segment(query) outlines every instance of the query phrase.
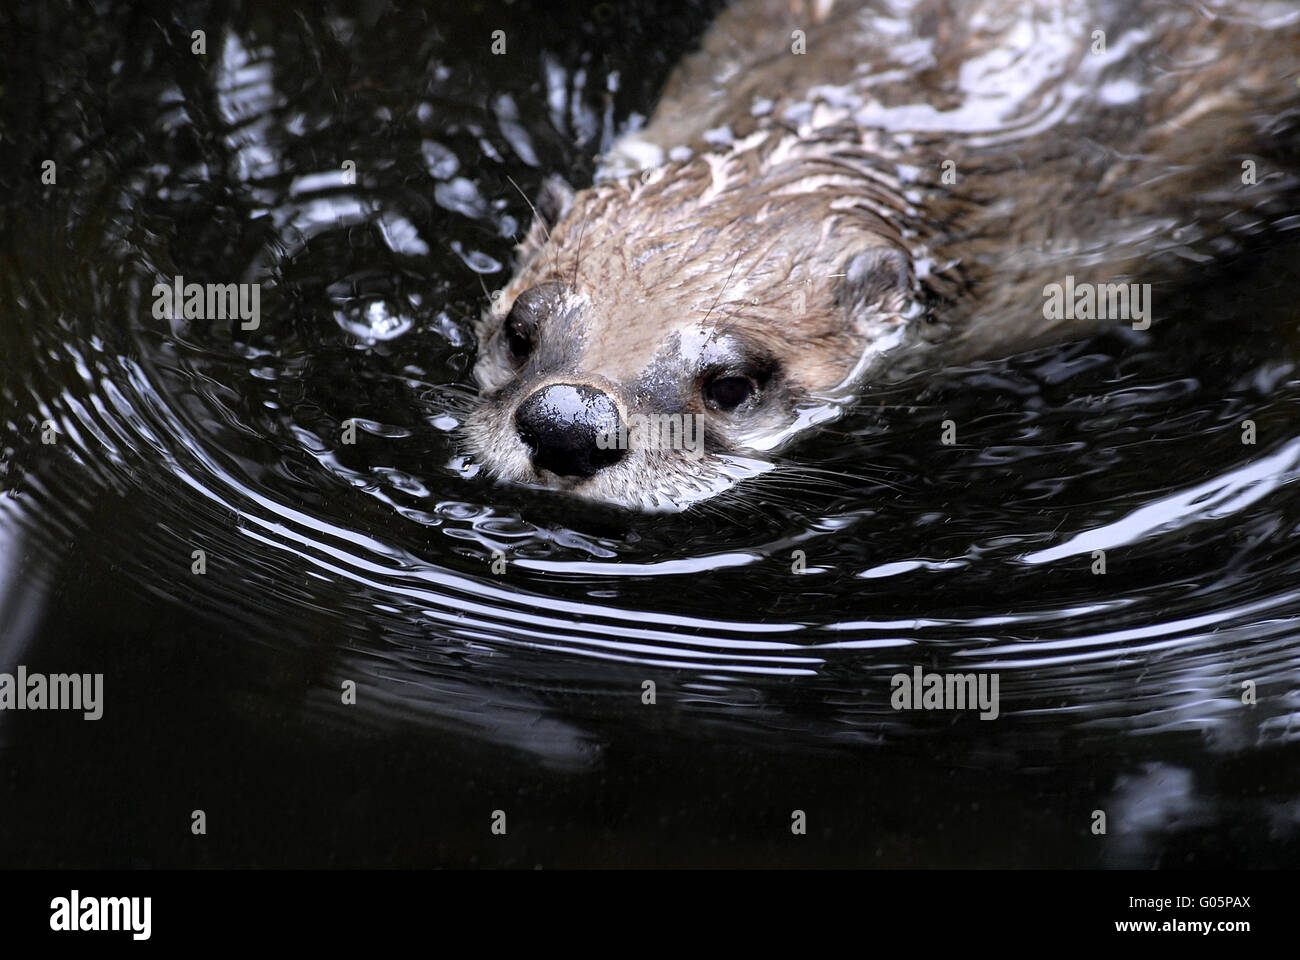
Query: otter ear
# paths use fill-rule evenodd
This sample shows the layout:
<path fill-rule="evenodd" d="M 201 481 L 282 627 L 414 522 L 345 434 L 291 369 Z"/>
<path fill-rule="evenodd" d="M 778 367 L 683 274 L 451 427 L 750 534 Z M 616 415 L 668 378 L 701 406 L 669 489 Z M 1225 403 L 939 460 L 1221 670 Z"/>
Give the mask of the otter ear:
<path fill-rule="evenodd" d="M 894 246 L 876 246 L 852 256 L 846 261 L 835 295 L 836 303 L 856 319 L 862 311 L 896 308 L 911 288 L 911 265 L 908 255 Z"/>
<path fill-rule="evenodd" d="M 558 176 L 548 176 L 543 182 L 534 208 L 536 215 L 523 242 L 518 246 L 519 260 L 518 266 L 523 267 L 535 259 L 549 236 L 549 232 L 571 208 L 575 193 L 568 183 Z"/>

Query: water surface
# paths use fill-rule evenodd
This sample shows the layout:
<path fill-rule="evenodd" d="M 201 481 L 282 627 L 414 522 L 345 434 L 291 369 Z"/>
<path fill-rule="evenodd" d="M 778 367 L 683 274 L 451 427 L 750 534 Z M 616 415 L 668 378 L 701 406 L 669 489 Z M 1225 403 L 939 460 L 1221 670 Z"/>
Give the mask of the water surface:
<path fill-rule="evenodd" d="M 0 856 L 11 866 L 254 865 L 1295 865 L 1300 844 L 1300 454 L 1296 244 L 1284 228 L 1161 293 L 1159 324 L 953 371 L 871 395 L 854 414 L 781 456 L 781 478 L 677 516 L 634 517 L 484 480 L 464 458 L 456 428 L 472 396 L 473 317 L 508 276 L 512 249 L 544 174 L 589 182 L 597 154 L 649 110 L 669 68 L 707 23 L 709 10 L 668 4 L 547 11 L 501 6 L 278 5 L 48 6 L 18 13 L 4 50 L 0 367 L 0 668 L 105 673 L 105 717 L 0 713 Z M 999 674 L 1000 716 L 893 710 L 890 677 L 915 668 Z M 152 285 L 177 275 L 196 282 L 261 283 L 260 326 L 154 317 Z M 208 813 L 209 836 L 190 836 L 191 810 Z M 509 813 L 507 837 L 488 833 L 493 809 Z M 808 812 L 808 836 L 790 836 L 792 810 Z M 507 30 L 508 55 L 488 52 L 496 28 Z M 1089 832 L 1095 809 L 1109 815 L 1107 836 Z M 40 183 L 41 161 L 53 158 L 57 184 Z M 959 424 L 957 444 L 939 443 L 946 420 Z M 192 30 L 205 30 L 207 54 L 192 54 Z"/>

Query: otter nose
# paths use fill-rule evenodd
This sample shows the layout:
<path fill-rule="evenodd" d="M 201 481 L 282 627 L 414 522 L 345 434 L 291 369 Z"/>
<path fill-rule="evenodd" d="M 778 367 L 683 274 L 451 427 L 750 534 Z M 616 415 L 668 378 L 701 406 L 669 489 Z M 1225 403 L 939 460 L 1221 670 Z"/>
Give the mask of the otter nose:
<path fill-rule="evenodd" d="M 566 476 L 588 477 L 621 459 L 625 451 L 613 444 L 620 423 L 616 405 L 606 393 L 586 385 L 552 384 L 536 391 L 520 403 L 515 414 L 516 427 L 521 440 L 530 448 L 533 466 Z"/>

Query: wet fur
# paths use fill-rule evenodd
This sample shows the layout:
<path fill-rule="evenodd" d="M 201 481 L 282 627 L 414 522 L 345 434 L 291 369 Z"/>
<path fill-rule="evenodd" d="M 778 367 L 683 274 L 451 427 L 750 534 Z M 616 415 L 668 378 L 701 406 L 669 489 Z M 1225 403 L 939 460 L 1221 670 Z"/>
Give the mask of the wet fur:
<path fill-rule="evenodd" d="M 1094 282 L 1161 281 L 1210 256 L 1232 252 L 1234 230 L 1288 215 L 1297 180 L 1288 165 L 1295 140 L 1300 62 L 1297 17 L 1257 28 L 1227 15 L 1260 5 L 1237 2 L 1184 7 L 1148 0 L 1131 3 L 803 3 L 763 0 L 737 4 L 722 14 L 698 51 L 678 67 L 651 122 L 607 160 L 607 178 L 574 196 L 557 182 L 545 189 L 513 278 L 479 325 L 480 357 L 475 373 L 485 399 L 465 425 L 475 456 L 498 478 L 557 486 L 578 495 L 644 509 L 678 508 L 730 486 L 741 470 L 727 459 L 782 433 L 800 409 L 836 403 L 864 383 L 1083 334 L 1098 323 L 1049 324 L 1042 315 L 1043 287 L 1073 274 Z M 709 454 L 697 463 L 664 451 L 641 451 L 579 484 L 536 475 L 513 428 L 514 403 L 545 383 L 586 383 L 610 392 L 621 411 L 704 415 Z M 761 407 L 724 415 L 702 403 L 699 384 L 710 364 L 739 350 L 777 358 Z M 982 106 L 962 85 L 973 64 L 1024 74 L 1032 56 L 1042 62 L 1042 78 L 1005 105 L 996 131 L 963 128 L 963 109 Z M 517 371 L 506 355 L 501 325 L 517 295 L 545 282 L 558 290 L 536 353 Z M 1068 125 L 1053 114 L 1069 83 L 1091 98 L 1074 104 Z M 1109 104 L 1102 92 L 1128 83 L 1140 85 L 1136 102 Z M 1262 182 L 1248 189 L 1239 184 L 1242 158 L 1257 158 Z M 1090 54 L 1093 27 L 1105 27 L 1110 57 Z M 807 56 L 789 53 L 794 30 L 807 34 Z M 954 161 L 958 183 L 941 182 L 942 161 Z M 633 168 L 647 156 L 663 161 L 642 174 Z M 673 148 L 689 150 L 689 159 L 666 160 Z"/>

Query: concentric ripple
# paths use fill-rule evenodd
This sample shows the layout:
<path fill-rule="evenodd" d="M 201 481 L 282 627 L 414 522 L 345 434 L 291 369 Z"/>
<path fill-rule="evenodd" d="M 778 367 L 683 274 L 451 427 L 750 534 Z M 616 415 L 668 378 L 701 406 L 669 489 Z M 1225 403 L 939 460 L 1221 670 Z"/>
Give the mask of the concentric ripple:
<path fill-rule="evenodd" d="M 770 476 L 679 517 L 634 518 L 484 481 L 464 456 L 457 428 L 471 400 L 472 316 L 507 276 L 513 241 L 529 220 L 527 197 L 552 169 L 580 178 L 650 96 L 587 52 L 547 51 L 530 84 L 501 90 L 458 45 L 473 25 L 450 18 L 421 41 L 393 20 L 363 26 L 341 14 L 319 27 L 229 23 L 200 77 L 160 38 L 125 94 L 149 123 L 60 113 L 90 175 L 52 193 L 5 253 L 3 537 L 28 563 L 3 565 L 6 664 L 37 636 L 51 571 L 74 546 L 168 608 L 277 655 L 310 646 L 321 665 L 300 709 L 337 712 L 339 683 L 358 681 L 361 711 L 377 728 L 436 726 L 519 748 L 561 767 L 591 764 L 610 724 L 647 724 L 628 709 L 649 679 L 672 704 L 677 735 L 777 739 L 786 748 L 873 746 L 933 735 L 1034 746 L 1070 732 L 1101 752 L 1120 738 L 1192 733 L 1211 751 L 1292 744 L 1300 735 L 1300 411 L 1294 242 L 1284 234 L 1176 295 L 1152 334 L 1117 333 L 893 387 L 787 456 Z M 1000 674 L 999 724 L 893 710 L 890 677 L 916 668 Z M 262 284 L 260 326 L 155 317 L 151 288 L 178 275 L 200 282 Z M 67 102 L 96 102 L 95 80 L 53 65 Z M 322 50 L 312 74 L 280 68 Z M 945 420 L 958 424 L 958 444 L 939 442 Z M 193 553 L 203 551 L 209 573 L 195 577 Z M 108 71 L 121 51 L 99 51 Z M 676 54 L 665 44 L 659 78 Z"/>

